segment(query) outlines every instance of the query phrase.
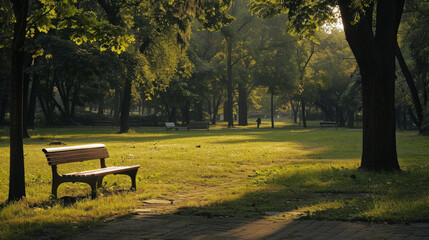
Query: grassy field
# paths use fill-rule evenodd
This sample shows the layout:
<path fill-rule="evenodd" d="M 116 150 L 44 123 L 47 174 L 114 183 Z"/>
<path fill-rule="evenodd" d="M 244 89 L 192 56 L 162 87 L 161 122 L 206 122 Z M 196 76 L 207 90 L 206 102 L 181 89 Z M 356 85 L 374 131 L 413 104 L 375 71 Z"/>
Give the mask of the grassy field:
<path fill-rule="evenodd" d="M 240 127 L 228 130 L 223 124 L 213 127 L 208 131 L 203 130 L 187 131 L 166 131 L 162 129 L 135 128 L 128 134 L 117 135 L 117 128 L 62 128 L 38 129 L 30 132 L 33 138 L 25 140 L 25 162 L 27 199 L 13 204 L 0 206 L 0 239 L 22 239 L 26 236 L 52 238 L 58 238 L 112 219 L 129 214 L 136 208 L 142 208 L 144 200 L 156 198 L 174 200 L 174 204 L 161 214 L 201 215 L 210 217 L 239 216 L 274 219 L 318 219 L 381 222 L 408 222 L 429 221 L 429 138 L 417 136 L 416 132 L 398 132 L 398 153 L 403 171 L 399 173 L 369 173 L 358 170 L 362 135 L 361 130 L 337 129 L 320 130 L 316 127 L 306 129 L 283 123 L 277 123 L 277 129 L 271 129 L 266 122 L 262 128 Z M 90 192 L 89 185 L 68 183 L 61 185 L 58 190 L 59 200 L 50 199 L 51 171 L 41 150 L 54 141 L 61 141 L 69 145 L 104 143 L 111 154 L 106 165 L 141 165 L 137 178 L 137 192 L 129 192 L 130 181 L 128 176 L 109 176 L 104 179 L 104 188 L 100 190 L 100 197 L 94 200 L 87 197 Z M 6 129 L 0 129 L 0 203 L 6 201 L 8 192 L 9 146 Z M 82 163 L 59 165 L 59 172 L 64 173 L 99 167 L 96 160 Z"/>

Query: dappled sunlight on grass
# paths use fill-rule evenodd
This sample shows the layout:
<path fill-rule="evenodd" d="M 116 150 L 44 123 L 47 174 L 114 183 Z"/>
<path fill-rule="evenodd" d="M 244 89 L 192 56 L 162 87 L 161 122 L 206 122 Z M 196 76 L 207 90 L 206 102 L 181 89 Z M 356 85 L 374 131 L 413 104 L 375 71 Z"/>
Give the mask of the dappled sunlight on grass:
<path fill-rule="evenodd" d="M 78 128 L 38 129 L 31 132 L 32 138 L 24 140 L 27 200 L 3 207 L 0 214 L 0 236 L 16 237 L 23 232 L 36 232 L 48 226 L 62 228 L 69 227 L 72 223 L 80 229 L 81 225 L 90 226 L 111 218 L 129 213 L 135 208 L 141 208 L 146 198 L 174 199 L 174 204 L 165 209 L 166 213 L 179 209 L 176 213 L 207 216 L 245 216 L 265 218 L 268 212 L 279 212 L 273 217 L 285 219 L 296 218 L 401 222 L 402 221 L 428 221 L 429 169 L 429 139 L 410 132 L 398 132 L 398 153 L 403 172 L 374 174 L 358 170 L 360 161 L 362 132 L 343 129 L 320 130 L 316 127 L 304 130 L 292 124 L 277 124 L 278 128 L 272 130 L 266 122 L 260 130 L 251 126 L 228 129 L 223 122 L 209 131 L 167 131 L 162 128 L 157 129 L 135 128 L 130 134 L 116 134 L 116 128 Z M 130 180 L 128 176 L 109 176 L 104 179 L 99 199 L 89 200 L 90 187 L 84 184 L 63 183 L 59 189 L 59 196 L 64 200 L 53 200 L 49 198 L 51 187 L 51 170 L 41 149 L 51 147 L 48 143 L 59 140 L 70 146 L 97 142 L 106 144 L 110 157 L 105 161 L 108 166 L 141 164 L 137 177 L 137 192 L 129 192 Z M 0 140 L 0 202 L 7 200 L 8 184 L 9 154 L 8 140 L 3 136 Z M 59 172 L 64 173 L 99 168 L 99 160 L 86 162 L 60 165 Z M 75 199 L 72 204 L 63 199 Z"/>

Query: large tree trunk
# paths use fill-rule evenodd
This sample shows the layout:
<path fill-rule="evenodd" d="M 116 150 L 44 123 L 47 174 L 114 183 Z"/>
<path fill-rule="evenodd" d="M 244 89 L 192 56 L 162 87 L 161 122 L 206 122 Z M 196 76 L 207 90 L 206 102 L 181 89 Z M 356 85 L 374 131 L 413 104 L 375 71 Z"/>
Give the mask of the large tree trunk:
<path fill-rule="evenodd" d="M 248 100 L 247 94 L 247 90 L 243 83 L 239 83 L 238 86 L 239 97 L 238 101 L 239 111 L 239 121 L 238 125 L 241 126 L 246 126 L 248 125 L 248 121 L 247 117 L 248 113 L 247 98 Z"/>
<path fill-rule="evenodd" d="M 233 110 L 233 94 L 232 73 L 232 55 L 231 57 L 232 51 L 232 41 L 231 37 L 224 37 L 226 38 L 227 46 L 227 99 L 227 112 L 225 112 L 225 116 L 228 121 L 228 127 L 234 127 Z"/>
<path fill-rule="evenodd" d="M 14 33 L 12 44 L 11 69 L 11 94 L 10 123 L 10 168 L 9 191 L 8 202 L 15 201 L 25 197 L 25 180 L 24 165 L 23 142 L 23 78 L 24 56 L 24 48 L 26 31 L 28 4 L 28 0 L 22 0 L 18 1 L 12 1 L 15 16 Z"/>
<path fill-rule="evenodd" d="M 395 53 L 396 37 L 404 2 L 403 0 L 381 0 L 377 2 L 377 9 L 376 34 L 373 33 L 373 15 L 374 3 L 370 4 L 365 10 L 365 14 L 361 14 L 360 21 L 356 24 L 352 24 L 354 16 L 354 10 L 350 8 L 348 0 L 340 0 L 339 4 L 343 21 L 346 38 L 355 56 L 360 69 L 362 80 L 363 110 L 363 149 L 361 165 L 362 169 L 373 171 L 383 171 L 400 170 L 396 149 L 396 139 L 394 97 L 395 89 Z"/>
<path fill-rule="evenodd" d="M 132 79 L 128 78 L 126 78 L 124 89 L 124 94 L 122 103 L 121 108 L 120 127 L 120 129 L 119 133 L 127 133 L 129 129 L 129 115 L 131 104 Z"/>

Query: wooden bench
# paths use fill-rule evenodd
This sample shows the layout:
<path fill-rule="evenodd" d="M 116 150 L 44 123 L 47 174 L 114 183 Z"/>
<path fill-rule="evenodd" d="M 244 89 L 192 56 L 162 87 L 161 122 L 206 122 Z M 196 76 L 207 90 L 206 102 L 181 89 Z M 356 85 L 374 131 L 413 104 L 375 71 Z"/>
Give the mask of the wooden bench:
<path fill-rule="evenodd" d="M 192 121 L 188 124 L 187 129 L 187 130 L 192 129 L 204 129 L 209 130 L 209 122 L 205 121 Z"/>
<path fill-rule="evenodd" d="M 109 155 L 107 150 L 104 144 L 93 144 L 89 145 L 84 145 L 68 147 L 48 148 L 42 150 L 45 154 L 49 165 L 51 165 L 53 178 L 52 183 L 52 194 L 56 199 L 58 186 L 65 182 L 81 182 L 89 184 L 92 190 L 91 197 L 95 198 L 97 194 L 97 188 L 101 187 L 104 176 L 111 174 L 122 174 L 130 176 L 132 184 L 131 190 L 136 190 L 136 176 L 137 172 L 140 167 L 139 165 L 129 166 L 118 166 L 106 167 L 105 160 Z M 77 172 L 59 175 L 57 171 L 57 165 L 75 162 L 80 162 L 90 160 L 95 160 L 100 159 L 101 168 L 87 171 Z"/>
<path fill-rule="evenodd" d="M 173 129 L 178 130 L 179 128 L 175 126 L 175 123 L 173 122 L 165 122 L 165 124 L 166 130 L 170 130 Z"/>
<path fill-rule="evenodd" d="M 324 121 L 320 122 L 321 129 L 323 129 L 325 127 L 335 127 L 337 130 L 338 125 L 337 122 L 333 121 Z"/>

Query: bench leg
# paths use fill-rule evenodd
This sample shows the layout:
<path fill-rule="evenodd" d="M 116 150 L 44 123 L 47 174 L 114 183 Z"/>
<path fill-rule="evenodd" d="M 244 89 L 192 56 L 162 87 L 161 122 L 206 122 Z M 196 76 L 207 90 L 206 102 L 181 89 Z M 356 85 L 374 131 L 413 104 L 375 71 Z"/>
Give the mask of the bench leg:
<path fill-rule="evenodd" d="M 94 199 L 97 197 L 97 187 L 98 179 L 96 179 L 93 181 L 87 183 L 90 185 L 91 189 L 91 198 Z"/>
<path fill-rule="evenodd" d="M 135 191 L 136 189 L 136 176 L 138 169 L 136 169 L 132 171 L 127 174 L 128 175 L 130 176 L 132 184 L 131 189 L 131 190 Z"/>
<path fill-rule="evenodd" d="M 104 185 L 102 183 L 104 176 L 100 176 L 97 180 L 97 188 L 100 188 Z"/>
<path fill-rule="evenodd" d="M 53 180 L 52 185 L 52 189 L 51 193 L 54 198 L 56 199 L 57 197 L 57 190 L 60 184 L 61 183 L 56 182 L 58 181 Z"/>

